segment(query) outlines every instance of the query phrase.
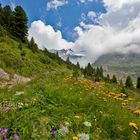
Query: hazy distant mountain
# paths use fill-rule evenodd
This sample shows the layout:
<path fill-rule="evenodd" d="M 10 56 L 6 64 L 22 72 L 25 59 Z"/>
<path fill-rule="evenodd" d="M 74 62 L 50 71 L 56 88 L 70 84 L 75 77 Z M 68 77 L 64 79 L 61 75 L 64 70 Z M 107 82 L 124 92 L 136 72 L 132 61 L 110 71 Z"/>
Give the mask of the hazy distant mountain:
<path fill-rule="evenodd" d="M 75 52 L 71 49 L 66 49 L 56 50 L 53 49 L 49 51 L 56 54 L 57 52 L 58 54 L 62 59 L 66 60 L 68 56 L 71 61 L 75 61 L 75 62 L 84 57 L 85 57 L 85 53 L 84 55 L 85 52 L 84 51 L 76 52 Z"/>
<path fill-rule="evenodd" d="M 119 77 L 124 79 L 127 75 L 130 75 L 134 77 L 135 79 L 138 76 L 140 76 L 140 55 L 138 54 L 133 53 L 131 54 L 107 54 L 102 56 L 97 59 L 93 65 L 95 66 L 99 66 L 102 65 L 105 71 L 105 73 L 108 73 L 115 74 Z"/>

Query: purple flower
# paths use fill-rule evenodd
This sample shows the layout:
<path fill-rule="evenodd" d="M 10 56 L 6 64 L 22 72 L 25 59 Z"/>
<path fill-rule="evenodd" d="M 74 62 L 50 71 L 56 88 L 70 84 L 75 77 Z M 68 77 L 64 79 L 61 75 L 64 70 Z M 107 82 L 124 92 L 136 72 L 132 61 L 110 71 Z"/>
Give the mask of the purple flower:
<path fill-rule="evenodd" d="M 8 140 L 8 138 L 4 138 L 4 140 Z"/>
<path fill-rule="evenodd" d="M 16 132 L 14 135 L 14 136 L 16 140 L 19 140 L 19 136 Z"/>
<path fill-rule="evenodd" d="M 8 128 L 3 128 L 3 130 L 6 134 L 8 132 Z"/>
<path fill-rule="evenodd" d="M 56 137 L 57 133 L 56 129 L 52 129 L 52 136 Z"/>
<path fill-rule="evenodd" d="M 0 132 L 0 136 L 3 136 L 3 134 L 4 133 Z"/>

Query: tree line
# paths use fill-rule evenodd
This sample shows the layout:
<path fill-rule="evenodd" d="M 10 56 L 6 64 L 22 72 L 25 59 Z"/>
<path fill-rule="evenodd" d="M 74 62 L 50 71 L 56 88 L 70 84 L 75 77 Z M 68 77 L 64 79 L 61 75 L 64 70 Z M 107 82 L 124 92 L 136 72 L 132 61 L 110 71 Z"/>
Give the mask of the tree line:
<path fill-rule="evenodd" d="M 17 38 L 21 40 L 22 42 L 26 42 L 27 40 L 28 31 L 28 27 L 27 24 L 28 20 L 27 16 L 25 12 L 21 6 L 17 6 L 13 11 L 11 9 L 9 5 L 8 7 L 8 5 L 4 7 L 3 8 L 1 4 L 0 5 L 0 25 L 12 35 Z"/>
<path fill-rule="evenodd" d="M 93 68 L 93 67 L 89 62 L 85 68 L 81 68 L 81 72 L 83 73 L 84 77 L 89 78 L 94 81 L 96 82 L 103 81 L 110 83 L 119 84 L 122 88 L 123 92 L 124 91 L 124 87 L 129 88 L 134 88 L 133 81 L 131 77 L 129 76 L 128 75 L 125 81 L 125 82 L 124 84 L 122 80 L 118 81 L 117 77 L 115 76 L 117 75 L 113 75 L 112 77 L 112 79 L 108 73 L 105 77 L 104 72 L 104 71 L 102 67 L 102 66 L 95 68 Z M 137 78 L 136 88 L 139 89 L 140 89 L 140 77 Z M 78 62 L 77 65 L 79 67 L 80 67 Z"/>

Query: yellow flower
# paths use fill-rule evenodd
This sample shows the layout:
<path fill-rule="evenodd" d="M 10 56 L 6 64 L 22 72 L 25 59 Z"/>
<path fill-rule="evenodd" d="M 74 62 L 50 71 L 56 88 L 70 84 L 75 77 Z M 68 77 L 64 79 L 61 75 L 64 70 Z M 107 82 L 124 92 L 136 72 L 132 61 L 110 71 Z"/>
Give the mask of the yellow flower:
<path fill-rule="evenodd" d="M 75 136 L 74 135 L 73 140 L 78 140 L 78 138 L 79 137 Z"/>
<path fill-rule="evenodd" d="M 80 119 L 81 117 L 77 115 L 73 117 L 76 119 Z"/>
<path fill-rule="evenodd" d="M 129 125 L 130 126 L 135 129 L 138 130 L 137 124 L 132 122 L 130 122 Z"/>
<path fill-rule="evenodd" d="M 133 112 L 136 113 L 134 114 L 140 115 L 140 110 L 137 110 Z"/>
<path fill-rule="evenodd" d="M 122 101 L 122 105 L 125 106 L 127 104 L 123 102 Z"/>

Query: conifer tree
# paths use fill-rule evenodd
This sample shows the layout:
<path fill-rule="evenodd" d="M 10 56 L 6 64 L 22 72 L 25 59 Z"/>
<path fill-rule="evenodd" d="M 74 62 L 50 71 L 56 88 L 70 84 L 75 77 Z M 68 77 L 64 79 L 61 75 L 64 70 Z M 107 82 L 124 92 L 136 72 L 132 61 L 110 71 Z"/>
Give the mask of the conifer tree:
<path fill-rule="evenodd" d="M 131 77 L 129 76 L 126 78 L 125 87 L 133 87 L 133 83 Z"/>
<path fill-rule="evenodd" d="M 17 6 L 15 9 L 14 13 L 14 17 L 15 23 L 14 22 L 15 26 L 14 35 L 20 39 L 21 39 L 21 41 L 25 42 L 27 39 L 28 30 L 27 23 L 28 20 L 25 12 L 21 6 Z"/>
<path fill-rule="evenodd" d="M 81 73 L 80 69 L 76 68 L 73 73 L 73 77 L 75 77 L 77 79 L 81 74 Z"/>
<path fill-rule="evenodd" d="M 34 53 L 38 51 L 38 48 L 36 43 L 35 42 L 33 36 L 30 41 L 28 47 L 29 45 L 29 47 L 32 51 Z"/>
<path fill-rule="evenodd" d="M 78 68 L 80 69 L 80 65 L 78 61 L 76 65 L 77 67 Z"/>
<path fill-rule="evenodd" d="M 0 5 L 0 25 L 4 24 L 3 23 L 2 15 L 3 13 L 3 9 L 1 3 Z"/>
<path fill-rule="evenodd" d="M 1 16 L 2 20 L 2 26 L 10 32 L 11 30 L 12 22 L 11 22 L 13 18 L 13 13 L 10 7 L 11 6 L 5 6 L 2 11 L 2 18 Z"/>
<path fill-rule="evenodd" d="M 100 71 L 99 67 L 97 67 L 96 72 L 96 77 L 100 77 Z"/>
<path fill-rule="evenodd" d="M 138 77 L 137 80 L 137 87 L 136 85 L 137 89 L 140 89 L 140 77 Z"/>
<path fill-rule="evenodd" d="M 99 75 L 102 79 L 103 77 L 103 69 L 101 65 L 99 71 Z"/>
<path fill-rule="evenodd" d="M 69 57 L 67 57 L 66 62 L 68 65 L 72 65 L 71 64 Z"/>
<path fill-rule="evenodd" d="M 106 81 L 109 82 L 110 82 L 110 78 L 109 74 L 107 74 Z"/>
<path fill-rule="evenodd" d="M 113 83 L 117 83 L 117 79 L 115 75 L 113 75 L 112 80 Z"/>

